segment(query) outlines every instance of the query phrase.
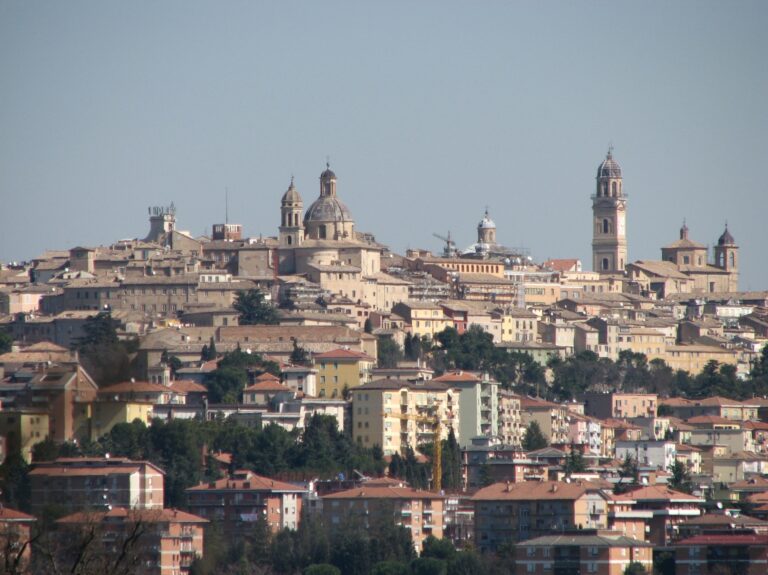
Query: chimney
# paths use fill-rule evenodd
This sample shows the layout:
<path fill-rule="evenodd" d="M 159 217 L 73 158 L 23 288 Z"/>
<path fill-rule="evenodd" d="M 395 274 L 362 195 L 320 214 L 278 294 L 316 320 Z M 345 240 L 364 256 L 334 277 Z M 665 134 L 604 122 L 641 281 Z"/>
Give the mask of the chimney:
<path fill-rule="evenodd" d="M 510 492 L 511 485 L 509 480 L 507 480 L 506 483 L 505 492 Z"/>
<path fill-rule="evenodd" d="M 559 486 L 555 483 L 553 483 L 551 487 L 551 492 L 554 493 L 557 491 L 558 487 Z"/>

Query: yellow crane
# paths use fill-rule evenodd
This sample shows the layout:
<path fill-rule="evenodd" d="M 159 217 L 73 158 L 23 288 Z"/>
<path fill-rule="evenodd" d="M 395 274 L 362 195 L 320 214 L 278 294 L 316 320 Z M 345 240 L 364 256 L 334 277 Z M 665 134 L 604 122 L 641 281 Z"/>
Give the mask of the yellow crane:
<path fill-rule="evenodd" d="M 442 426 L 439 415 L 437 413 L 431 416 L 423 415 L 400 413 L 382 413 L 383 418 L 389 417 L 409 421 L 414 421 L 418 423 L 427 423 L 433 425 L 433 455 L 432 462 L 433 488 L 435 492 L 440 492 L 442 488 L 442 453 L 441 444 Z"/>

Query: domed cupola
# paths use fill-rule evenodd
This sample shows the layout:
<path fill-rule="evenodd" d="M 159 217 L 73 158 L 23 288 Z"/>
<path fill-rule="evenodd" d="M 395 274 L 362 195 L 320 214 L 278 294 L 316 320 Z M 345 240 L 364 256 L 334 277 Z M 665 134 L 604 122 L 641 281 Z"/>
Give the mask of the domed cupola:
<path fill-rule="evenodd" d="M 348 207 L 336 196 L 336 176 L 327 163 L 326 170 L 320 175 L 320 197 L 310 205 L 305 214 L 304 221 L 307 237 L 311 239 L 354 239 L 354 222 Z"/>
<path fill-rule="evenodd" d="M 488 209 L 486 209 L 483 219 L 479 222 L 477 227 L 478 239 L 478 244 L 496 244 L 496 225 L 489 215 Z"/>
<path fill-rule="evenodd" d="M 302 204 L 303 201 L 294 183 L 294 179 L 292 175 L 291 180 L 289 187 L 283 196 L 281 202 L 284 206 L 287 205 Z"/>
<path fill-rule="evenodd" d="M 726 225 L 725 230 L 718 240 L 718 245 L 720 246 L 731 245 L 735 245 L 735 240 L 731 233 L 729 232 L 727 224 Z"/>
<path fill-rule="evenodd" d="M 622 178 L 621 166 L 613 159 L 612 153 L 612 149 L 609 149 L 605 159 L 598 168 L 597 178 Z"/>

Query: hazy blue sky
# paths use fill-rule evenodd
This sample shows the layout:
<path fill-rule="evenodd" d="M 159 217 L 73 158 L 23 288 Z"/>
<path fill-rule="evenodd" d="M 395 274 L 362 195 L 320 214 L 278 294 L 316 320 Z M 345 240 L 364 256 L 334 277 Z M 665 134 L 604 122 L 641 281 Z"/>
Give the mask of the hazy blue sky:
<path fill-rule="evenodd" d="M 451 231 L 463 246 L 474 241 L 476 224 L 488 204 L 502 244 L 528 247 L 535 258 L 578 257 L 590 268 L 591 202 L 596 169 L 612 141 L 628 195 L 629 259 L 659 259 L 661 246 L 674 240 L 685 217 L 693 239 L 712 245 L 728 223 L 742 251 L 742 289 L 768 289 L 766 165 L 768 161 L 768 1 L 711 1 L 342 2 L 130 1 L 55 2 L 0 0 L 0 261 L 28 259 L 47 249 L 102 244 L 148 233 L 147 206 L 176 202 L 179 227 L 200 235 L 224 219 L 224 188 L 229 188 L 231 222 L 243 223 L 247 235 L 276 235 L 280 200 L 293 174 L 307 206 L 317 195 L 326 155 L 338 176 L 338 191 L 362 229 L 399 252 L 408 247 L 442 248 L 431 232 Z"/>

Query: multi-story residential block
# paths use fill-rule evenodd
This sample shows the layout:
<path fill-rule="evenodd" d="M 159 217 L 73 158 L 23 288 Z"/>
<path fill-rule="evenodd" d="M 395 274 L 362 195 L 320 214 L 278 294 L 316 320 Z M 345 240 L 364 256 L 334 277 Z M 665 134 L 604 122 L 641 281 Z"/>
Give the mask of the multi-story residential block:
<path fill-rule="evenodd" d="M 473 438 L 480 436 L 491 437 L 499 434 L 500 413 L 499 406 L 499 384 L 490 378 L 487 373 L 478 374 L 461 371 L 453 371 L 445 374 L 432 380 L 460 390 L 459 401 L 461 417 L 459 421 L 458 435 L 461 439 L 461 445 L 465 446 L 470 444 Z"/>
<path fill-rule="evenodd" d="M 526 481 L 519 483 L 497 483 L 481 489 L 472 497 L 475 507 L 475 545 L 481 550 L 494 550 L 503 544 L 515 543 L 559 531 L 574 529 L 608 528 L 608 503 L 612 496 L 598 485 L 580 481 L 570 483 L 549 481 Z"/>
<path fill-rule="evenodd" d="M 501 312 L 501 325 L 502 329 L 501 338 L 501 342 L 514 342 L 535 341 L 538 337 L 538 316 L 532 312 L 524 309 L 514 308 L 503 308 Z"/>
<path fill-rule="evenodd" d="M 614 531 L 590 529 L 581 531 L 543 536 L 521 542 L 515 549 L 515 575 L 527 575 L 574 574 L 579 573 L 601 575 L 623 575 L 631 563 L 641 564 L 648 574 L 653 570 L 652 544 L 631 538 Z"/>
<path fill-rule="evenodd" d="M 235 536 L 252 527 L 259 517 L 265 518 L 270 530 L 277 532 L 284 528 L 297 529 L 301 518 L 302 496 L 307 490 L 292 484 L 257 475 L 249 471 L 237 471 L 232 477 L 198 485 L 187 489 L 188 508 L 193 513 L 209 520 L 220 522 L 229 536 Z"/>
<path fill-rule="evenodd" d="M 502 444 L 517 447 L 521 445 L 524 433 L 524 429 L 522 425 L 521 408 L 521 397 L 508 390 L 500 389 L 498 395 L 499 412 L 498 435 Z"/>
<path fill-rule="evenodd" d="M 715 416 L 739 422 L 759 419 L 759 404 L 748 400 L 743 402 L 719 396 L 702 399 L 668 398 L 658 402 L 673 416 L 685 420 L 699 416 Z"/>
<path fill-rule="evenodd" d="M 58 442 L 86 439 L 88 435 L 91 402 L 95 400 L 98 390 L 97 385 L 86 371 L 75 362 L 63 364 L 50 364 L 46 362 L 37 364 L 33 367 L 23 367 L 16 369 L 8 369 L 0 368 L 0 400 L 5 409 L 24 408 L 47 409 L 49 427 L 48 435 Z M 4 370 L 6 377 L 1 377 Z"/>
<path fill-rule="evenodd" d="M 657 417 L 658 398 L 656 394 L 609 393 L 589 392 L 584 394 L 585 414 L 602 419 L 614 418 L 621 419 L 640 417 Z"/>
<path fill-rule="evenodd" d="M 583 446 L 587 453 L 599 456 L 601 452 L 602 443 L 601 438 L 602 435 L 601 430 L 602 424 L 600 420 L 592 417 L 583 416 L 575 413 L 570 413 L 567 419 L 569 427 L 568 438 L 569 442 L 573 445 Z"/>
<path fill-rule="evenodd" d="M 315 366 L 318 370 L 319 381 L 318 386 L 318 393 L 320 397 L 338 398 L 344 396 L 344 392 L 351 390 L 371 380 L 371 372 L 375 363 L 375 359 L 365 353 L 342 348 L 331 351 L 314 355 Z"/>
<path fill-rule="evenodd" d="M 124 507 L 130 509 L 162 509 L 164 504 L 164 471 L 148 461 L 135 461 L 125 458 L 98 458 L 76 457 L 72 458 L 59 458 L 53 461 L 35 463 L 29 474 L 32 511 L 39 515 L 47 508 L 70 512 L 81 510 L 103 510 L 111 506 Z"/>
<path fill-rule="evenodd" d="M 378 444 L 386 454 L 403 453 L 407 447 L 416 448 L 421 444 L 431 444 L 435 439 L 436 421 L 440 422 L 440 437 L 445 440 L 452 430 L 457 440 L 461 443 L 459 389 L 450 385 L 432 380 L 422 381 L 411 381 L 384 379 L 370 382 L 351 390 L 352 404 L 352 438 L 368 448 Z"/>
<path fill-rule="evenodd" d="M 668 470 L 672 466 L 676 459 L 676 445 L 675 441 L 655 440 L 625 441 L 620 441 L 615 442 L 615 455 L 617 459 L 623 460 L 628 456 L 634 460 L 638 465 L 647 466 L 651 466 L 661 470 Z"/>
<path fill-rule="evenodd" d="M 393 313 L 403 317 L 409 327 L 410 333 L 415 336 L 421 337 L 426 336 L 430 338 L 434 338 L 435 334 L 442 332 L 446 327 L 453 327 L 454 323 L 452 319 L 448 317 L 443 309 L 438 303 L 423 301 L 408 301 L 398 303 L 392 308 Z"/>
<path fill-rule="evenodd" d="M 764 575 L 768 559 L 768 538 L 765 534 L 745 533 L 723 533 L 719 534 L 701 534 L 675 542 L 675 567 L 677 575 L 717 575 L 721 573 L 737 573 L 741 575 Z"/>
<path fill-rule="evenodd" d="M 57 543 L 56 552 L 68 558 L 83 551 L 83 540 L 94 546 L 89 553 L 103 553 L 112 558 L 112 563 L 121 566 L 140 565 L 142 575 L 188 575 L 195 558 L 203 556 L 204 526 L 209 522 L 205 519 L 176 509 L 146 509 L 132 510 L 114 506 L 111 510 L 98 512 L 77 512 L 57 520 L 58 529 L 54 533 Z M 136 538 L 136 533 L 140 528 L 141 536 Z"/>
<path fill-rule="evenodd" d="M 647 540 L 658 546 L 666 546 L 675 539 L 677 528 L 679 524 L 691 518 L 701 515 L 701 507 L 705 500 L 693 495 L 673 490 L 663 486 L 654 485 L 641 488 L 613 497 L 619 501 L 631 501 L 635 503 L 634 510 L 639 511 L 652 511 L 653 516 L 648 525 L 648 535 Z"/>
<path fill-rule="evenodd" d="M 568 411 L 566 406 L 538 399 L 527 397 L 521 399 L 521 418 L 523 427 L 527 428 L 531 422 L 536 421 L 544 435 L 546 436 L 550 444 L 564 444 L 568 442 L 569 423 L 567 419 Z"/>
<path fill-rule="evenodd" d="M 345 524 L 368 529 L 374 518 L 392 518 L 395 525 L 406 527 L 410 533 L 415 550 L 420 553 L 425 539 L 431 535 L 439 539 L 443 537 L 445 495 L 410 488 L 401 483 L 381 482 L 374 480 L 366 483 L 361 487 L 324 496 L 322 506 L 324 518 L 331 531 Z"/>
<path fill-rule="evenodd" d="M 32 452 L 34 445 L 47 439 L 50 434 L 50 422 L 48 412 L 43 408 L 18 408 L 0 411 L 0 436 L 5 438 L 5 454 L 19 454 L 29 464 L 32 460 Z"/>
<path fill-rule="evenodd" d="M 284 384 L 294 392 L 301 393 L 311 396 L 316 396 L 318 392 L 317 382 L 318 370 L 313 368 L 302 366 L 292 366 L 281 369 L 281 376 Z"/>

